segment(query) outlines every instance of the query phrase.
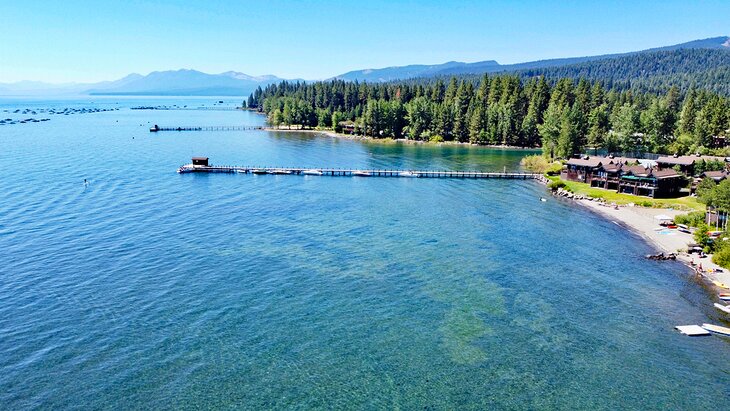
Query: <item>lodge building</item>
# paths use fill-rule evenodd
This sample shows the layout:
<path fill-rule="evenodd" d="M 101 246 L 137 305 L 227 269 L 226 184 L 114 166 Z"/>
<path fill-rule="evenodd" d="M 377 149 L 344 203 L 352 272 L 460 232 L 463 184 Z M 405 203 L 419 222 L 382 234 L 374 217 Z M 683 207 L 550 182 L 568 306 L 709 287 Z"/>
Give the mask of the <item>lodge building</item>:
<path fill-rule="evenodd" d="M 672 168 L 661 168 L 653 165 L 649 162 L 636 159 L 617 157 L 590 157 L 586 156 L 581 158 L 573 158 L 567 161 L 566 167 L 561 173 L 561 178 L 565 180 L 583 182 L 592 186 L 618 192 L 655 198 L 678 196 L 682 188 L 687 185 L 685 176 L 681 173 Z"/>

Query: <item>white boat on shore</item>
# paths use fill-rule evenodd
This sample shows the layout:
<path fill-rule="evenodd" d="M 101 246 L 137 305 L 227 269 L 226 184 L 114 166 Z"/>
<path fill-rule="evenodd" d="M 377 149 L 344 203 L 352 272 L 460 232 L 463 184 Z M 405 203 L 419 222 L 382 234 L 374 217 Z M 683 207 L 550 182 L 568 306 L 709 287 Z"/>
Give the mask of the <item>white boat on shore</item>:
<path fill-rule="evenodd" d="M 718 309 L 728 314 L 730 314 L 730 306 L 726 306 L 718 303 L 714 303 L 714 306 Z"/>
<path fill-rule="evenodd" d="M 730 328 L 704 323 L 706 324 L 702 324 L 702 328 L 713 333 L 714 333 L 726 336 L 730 336 Z"/>
<path fill-rule="evenodd" d="M 302 171 L 302 174 L 305 175 L 315 175 L 319 176 L 323 175 L 323 172 L 321 170 L 315 169 L 308 169 L 310 170 L 306 170 Z"/>

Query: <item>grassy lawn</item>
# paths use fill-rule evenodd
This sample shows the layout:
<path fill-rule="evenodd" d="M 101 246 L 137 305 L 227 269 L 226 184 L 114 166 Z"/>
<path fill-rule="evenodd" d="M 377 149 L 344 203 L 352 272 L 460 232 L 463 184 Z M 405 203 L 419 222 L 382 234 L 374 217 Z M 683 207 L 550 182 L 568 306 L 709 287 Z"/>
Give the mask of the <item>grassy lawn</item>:
<path fill-rule="evenodd" d="M 668 199 L 653 199 L 649 197 L 635 196 L 630 194 L 618 193 L 614 191 L 592 187 L 588 184 L 584 183 L 563 180 L 567 188 L 574 193 L 593 198 L 601 198 L 608 202 L 621 205 L 631 203 L 641 206 L 657 208 L 671 208 L 692 211 L 696 210 L 701 211 L 705 211 L 705 205 L 698 202 L 696 198 L 687 196 L 678 198 Z M 550 176 L 549 179 L 553 181 L 560 180 L 559 176 Z"/>

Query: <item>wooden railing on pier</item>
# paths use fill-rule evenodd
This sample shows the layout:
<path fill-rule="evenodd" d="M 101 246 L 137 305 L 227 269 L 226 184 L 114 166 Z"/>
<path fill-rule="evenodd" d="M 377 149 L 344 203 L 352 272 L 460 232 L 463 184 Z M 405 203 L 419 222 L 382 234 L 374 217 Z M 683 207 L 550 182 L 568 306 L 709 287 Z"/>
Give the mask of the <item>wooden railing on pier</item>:
<path fill-rule="evenodd" d="M 257 130 L 261 130 L 264 128 L 261 126 L 210 126 L 188 127 L 164 127 L 154 126 L 150 128 L 150 132 L 175 131 L 244 131 Z"/>
<path fill-rule="evenodd" d="M 408 170 L 386 169 L 356 169 L 334 168 L 306 168 L 274 167 L 228 166 L 194 166 L 189 164 L 178 168 L 178 173 L 231 173 L 254 174 L 305 175 L 379 177 L 408 177 L 433 178 L 494 179 L 534 179 L 544 183 L 548 182 L 543 175 L 539 173 L 511 172 L 452 171 L 446 170 Z"/>

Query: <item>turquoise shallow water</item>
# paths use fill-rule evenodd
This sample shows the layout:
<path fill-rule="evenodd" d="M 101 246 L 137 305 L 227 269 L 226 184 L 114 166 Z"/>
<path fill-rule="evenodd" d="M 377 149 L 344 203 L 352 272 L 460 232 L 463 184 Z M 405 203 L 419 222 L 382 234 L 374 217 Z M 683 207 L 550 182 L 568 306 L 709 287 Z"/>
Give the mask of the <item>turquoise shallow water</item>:
<path fill-rule="evenodd" d="M 521 152 L 476 148 L 370 144 L 294 133 L 240 132 L 150 134 L 149 125 L 261 124 L 262 118 L 251 113 L 216 111 L 131 111 L 126 106 L 178 103 L 210 105 L 214 99 L 100 99 L 70 101 L 0 101 L 0 108 L 67 106 L 120 107 L 120 111 L 53 117 L 49 122 L 0 126 L 0 158 L 4 171 L 0 183 L 0 403 L 5 409 L 114 408 L 312 408 L 705 409 L 729 398 L 730 342 L 719 337 L 689 339 L 672 330 L 673 325 L 722 321 L 703 290 L 680 264 L 644 261 L 651 248 L 630 233 L 571 204 L 551 198 L 540 203 L 545 188 L 531 181 L 496 181 L 229 175 L 177 175 L 174 170 L 193 155 L 207 155 L 217 164 L 517 170 Z"/>

